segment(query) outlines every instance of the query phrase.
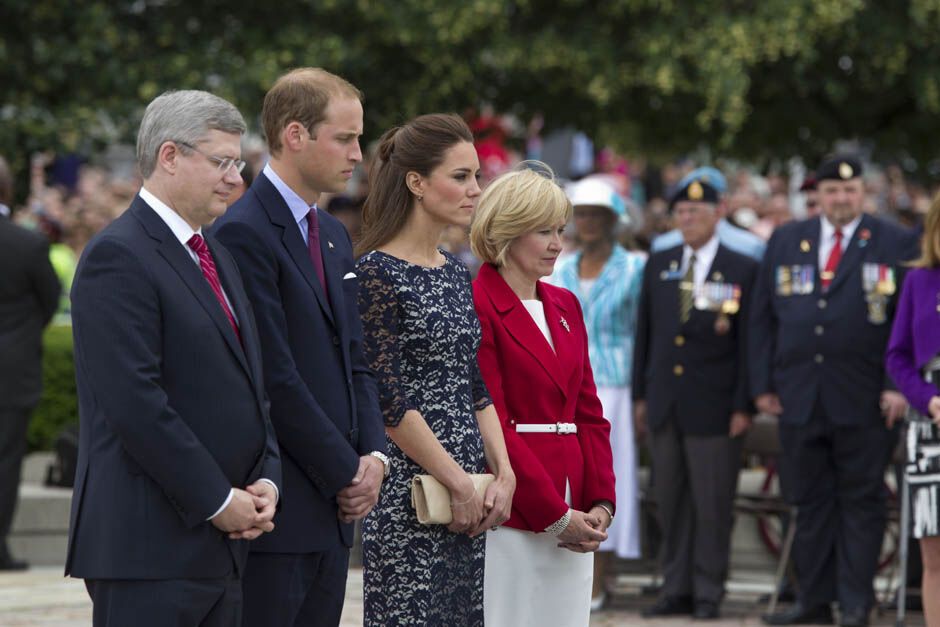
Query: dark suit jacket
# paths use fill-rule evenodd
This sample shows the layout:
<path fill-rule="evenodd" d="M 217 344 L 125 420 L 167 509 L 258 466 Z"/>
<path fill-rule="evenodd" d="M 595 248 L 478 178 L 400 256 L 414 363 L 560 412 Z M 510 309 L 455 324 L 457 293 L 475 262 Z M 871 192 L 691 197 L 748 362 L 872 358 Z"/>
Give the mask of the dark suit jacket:
<path fill-rule="evenodd" d="M 358 468 L 359 457 L 373 451 L 386 451 L 387 445 L 373 374 L 364 361 L 354 262 L 350 238 L 341 223 L 323 211 L 319 212 L 320 240 L 329 301 L 318 279 L 304 239 L 284 199 L 266 176 L 260 174 L 242 198 L 214 225 L 212 231 L 233 254 L 245 279 L 245 285 L 256 312 L 263 350 L 265 384 L 271 403 L 271 415 L 284 459 L 285 497 L 276 521 L 276 530 L 253 543 L 252 550 L 285 553 L 303 553 L 326 550 L 341 543 L 352 547 L 353 526 L 338 521 L 335 494 L 350 483 Z"/>
<path fill-rule="evenodd" d="M 614 476 L 610 437 L 610 426 L 597 395 L 588 354 L 587 332 L 578 300 L 570 291 L 539 281 L 537 288 L 554 346 L 554 351 L 524 305 L 491 264 L 484 264 L 473 284 L 474 304 L 481 323 L 482 337 L 478 357 L 481 373 L 499 415 L 509 455 L 518 483 L 507 526 L 539 532 L 560 519 L 568 509 L 565 499 L 566 478 L 570 484 L 572 507 L 586 512 L 598 501 L 615 502 Z M 557 422 L 576 423 L 578 435 L 516 432 L 516 424 L 552 424 Z"/>
<path fill-rule="evenodd" d="M 83 252 L 72 288 L 76 373 L 80 406 L 80 447 L 72 509 L 66 574 L 84 578 L 154 579 L 223 577 L 247 558 L 247 541 L 231 541 L 207 520 L 224 502 L 232 486 L 243 488 L 263 476 L 280 486 L 280 459 L 264 396 L 260 348 L 251 308 L 232 256 L 210 236 L 206 239 L 240 328 L 241 345 L 200 269 L 167 226 L 139 196 L 129 210 L 96 236 Z"/>
<path fill-rule="evenodd" d="M 42 384 L 42 332 L 56 311 L 60 290 L 60 284 L 50 263 L 48 244 L 43 236 L 33 233 L 11 223 L 7 218 L 0 216 L 0 408 L 31 408 L 39 401 Z"/>
<path fill-rule="evenodd" d="M 793 424 L 802 424 L 809 420 L 818 399 L 829 418 L 836 424 L 864 424 L 882 420 L 879 405 L 881 391 L 892 386 L 884 371 L 884 355 L 904 271 L 903 262 L 917 256 L 917 237 L 911 232 L 873 216 L 864 215 L 845 249 L 829 290 L 823 293 L 819 279 L 819 242 L 821 221 L 819 217 L 783 225 L 774 232 L 761 266 L 754 291 L 750 329 L 751 392 L 754 397 L 764 393 L 777 392 L 783 406 L 781 420 Z M 896 290 L 887 301 L 884 320 L 871 322 L 863 288 L 862 263 L 884 264 L 894 269 Z M 815 269 L 813 291 L 808 294 L 782 294 L 777 285 L 778 268 L 796 265 L 810 265 Z"/>
<path fill-rule="evenodd" d="M 635 400 L 647 400 L 647 420 L 651 429 L 660 428 L 674 413 L 679 431 L 690 435 L 711 436 L 728 434 L 732 411 L 752 413 L 753 407 L 749 399 L 746 362 L 746 322 L 749 316 L 748 301 L 758 266 L 754 260 L 719 245 L 706 281 L 736 284 L 742 290 L 739 312 L 727 316 L 728 328 L 722 328 L 718 312 L 693 308 L 685 325 L 679 322 L 679 271 L 683 249 L 681 245 L 651 255 L 645 267 L 639 303 L 634 356 L 632 394 Z"/>

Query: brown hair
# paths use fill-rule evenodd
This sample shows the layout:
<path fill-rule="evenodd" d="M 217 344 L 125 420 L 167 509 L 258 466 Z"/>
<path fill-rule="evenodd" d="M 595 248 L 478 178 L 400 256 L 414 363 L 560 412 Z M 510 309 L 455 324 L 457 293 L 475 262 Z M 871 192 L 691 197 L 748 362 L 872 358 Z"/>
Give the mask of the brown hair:
<path fill-rule="evenodd" d="M 473 143 L 472 133 L 463 119 L 455 114 L 428 114 L 417 117 L 404 125 L 387 130 L 380 139 L 375 161 L 370 172 L 369 193 L 363 206 L 363 223 L 361 239 L 357 247 L 357 254 L 361 255 L 382 246 L 396 236 L 404 226 L 412 208 L 414 197 L 405 180 L 408 172 L 414 172 L 426 177 L 443 162 L 446 151 L 461 142 Z"/>
<path fill-rule="evenodd" d="M 313 135 L 317 125 L 326 119 L 326 110 L 332 98 L 355 98 L 361 101 L 363 97 L 361 91 L 344 79 L 319 68 L 308 67 L 295 69 L 280 77 L 267 93 L 264 99 L 261 117 L 265 135 L 271 155 L 277 156 L 282 148 L 280 136 L 281 131 L 290 123 L 295 121 L 301 124 Z"/>
<path fill-rule="evenodd" d="M 926 215 L 921 242 L 921 256 L 909 264 L 911 267 L 928 268 L 935 268 L 940 266 L 940 192 L 934 198 Z"/>

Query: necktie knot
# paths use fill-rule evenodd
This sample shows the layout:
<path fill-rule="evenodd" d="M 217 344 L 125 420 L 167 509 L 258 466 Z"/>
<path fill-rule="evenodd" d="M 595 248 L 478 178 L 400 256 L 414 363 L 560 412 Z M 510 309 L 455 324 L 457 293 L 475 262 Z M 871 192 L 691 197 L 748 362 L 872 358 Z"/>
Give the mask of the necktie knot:
<path fill-rule="evenodd" d="M 841 229 L 836 229 L 834 234 L 836 247 L 837 246 L 841 246 L 843 235 Z"/>
<path fill-rule="evenodd" d="M 316 206 L 314 206 L 310 208 L 310 210 L 307 215 L 308 225 L 309 230 L 313 231 L 314 230 L 318 231 L 319 227 L 318 215 Z"/>
<path fill-rule="evenodd" d="M 207 248 L 207 246 L 203 237 L 197 233 L 192 236 L 187 242 L 187 244 L 197 255 L 201 255 Z"/>

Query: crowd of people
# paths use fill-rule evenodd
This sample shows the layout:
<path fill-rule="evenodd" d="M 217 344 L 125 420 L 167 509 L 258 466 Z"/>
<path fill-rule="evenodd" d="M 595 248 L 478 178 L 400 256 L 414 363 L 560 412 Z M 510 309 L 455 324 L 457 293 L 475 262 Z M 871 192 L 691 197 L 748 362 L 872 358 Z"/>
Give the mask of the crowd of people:
<path fill-rule="evenodd" d="M 927 621 L 940 624 L 936 448 L 940 403 L 933 318 L 940 309 L 940 205 L 896 167 L 870 168 L 855 154 L 832 154 L 810 172 L 793 166 L 760 175 L 749 168 L 702 166 L 684 160 L 658 170 L 620 156 L 570 129 L 542 135 L 540 121 L 525 128 L 515 151 L 507 140 L 513 125 L 491 113 L 422 115 L 385 132 L 364 158 L 362 94 L 353 84 L 321 69 L 303 67 L 279 78 L 264 98 L 261 120 L 267 144 L 243 143 L 247 125 L 234 105 L 201 90 L 167 92 L 148 104 L 137 138 L 138 181 L 83 164 L 60 176 L 46 156 L 33 159 L 29 199 L 11 220 L 44 234 L 49 244 L 0 217 L 0 225 L 50 259 L 24 264 L 24 279 L 0 282 L 0 302 L 15 301 L 32 321 L 23 341 L 35 354 L 53 302 L 73 322 L 81 430 L 66 574 L 85 579 L 97 625 L 337 625 L 342 611 L 354 522 L 362 523 L 365 624 L 372 625 L 587 625 L 591 609 L 604 605 L 610 558 L 640 557 L 638 446 L 649 447 L 652 494 L 662 534 L 662 587 L 644 616 L 720 617 L 729 565 L 733 507 L 744 437 L 758 411 L 779 419 L 781 491 L 797 509 L 794 556 L 798 595 L 790 608 L 764 617 L 766 624 L 833 623 L 866 626 L 886 513 L 883 477 L 906 414 L 916 537 L 921 539 Z M 421 522 L 414 504 L 420 498 L 443 498 L 444 519 Z M 11 214 L 10 172 L 0 166 L 0 212 Z M 23 427 L 36 393 L 8 412 Z M 13 514 L 8 491 L 0 490 L 0 514 Z M 2 546 L 0 566 L 22 567 Z"/>

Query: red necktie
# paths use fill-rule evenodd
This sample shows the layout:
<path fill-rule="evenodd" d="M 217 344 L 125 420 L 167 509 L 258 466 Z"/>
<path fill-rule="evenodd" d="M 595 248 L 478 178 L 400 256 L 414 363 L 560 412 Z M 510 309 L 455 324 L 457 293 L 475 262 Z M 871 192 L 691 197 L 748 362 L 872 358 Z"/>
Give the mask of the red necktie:
<path fill-rule="evenodd" d="M 308 214 L 308 245 L 310 257 L 321 285 L 326 293 L 326 282 L 321 249 L 320 248 L 319 231 L 318 216 L 316 207 L 312 207 Z"/>
<path fill-rule="evenodd" d="M 187 242 L 187 245 L 195 252 L 199 259 L 200 266 L 203 274 L 210 286 L 229 321 L 237 338 L 241 341 L 240 333 L 234 317 L 227 303 L 223 294 L 215 263 L 203 237 L 198 234 L 194 234 Z"/>
<path fill-rule="evenodd" d="M 824 290 L 828 288 L 834 277 L 837 268 L 842 256 L 842 239 L 843 235 L 841 229 L 835 230 L 835 243 L 830 253 L 824 270 L 821 274 L 821 283 Z"/>

